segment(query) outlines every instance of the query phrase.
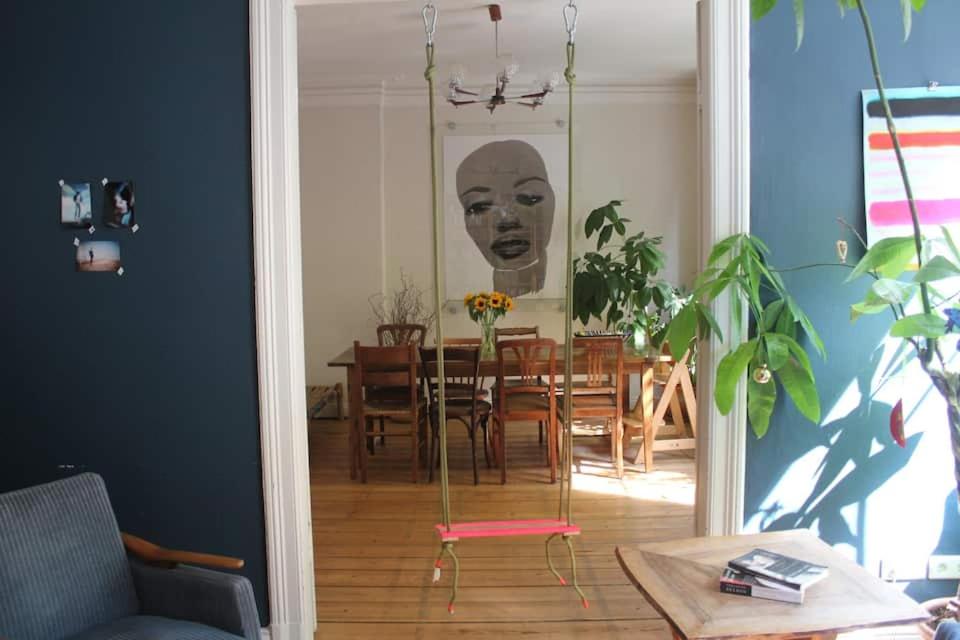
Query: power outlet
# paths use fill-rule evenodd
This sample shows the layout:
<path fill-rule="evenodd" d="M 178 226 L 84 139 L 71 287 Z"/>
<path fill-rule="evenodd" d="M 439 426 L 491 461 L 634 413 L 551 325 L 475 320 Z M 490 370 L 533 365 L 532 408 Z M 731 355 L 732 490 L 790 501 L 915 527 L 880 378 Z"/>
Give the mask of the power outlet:
<path fill-rule="evenodd" d="M 928 568 L 928 579 L 960 579 L 960 555 L 933 555 L 929 557 Z"/>

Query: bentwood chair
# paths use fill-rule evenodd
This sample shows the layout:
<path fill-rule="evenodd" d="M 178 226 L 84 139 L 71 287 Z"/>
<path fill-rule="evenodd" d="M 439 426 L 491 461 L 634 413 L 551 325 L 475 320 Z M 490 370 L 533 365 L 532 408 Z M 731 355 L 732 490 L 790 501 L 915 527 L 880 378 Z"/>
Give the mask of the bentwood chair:
<path fill-rule="evenodd" d="M 479 484 L 476 451 L 477 427 L 482 428 L 482 440 L 486 465 L 490 468 L 490 461 L 486 443 L 487 426 L 491 412 L 491 405 L 480 397 L 479 381 L 480 347 L 444 347 L 445 420 L 458 420 L 466 427 L 470 438 L 474 485 Z M 434 466 L 439 459 L 439 403 L 438 348 L 420 348 L 424 386 L 429 389 L 431 430 L 431 437 L 429 443 L 429 481 L 432 482 Z"/>
<path fill-rule="evenodd" d="M 427 327 L 421 324 L 384 324 L 377 327 L 378 344 L 381 346 L 395 346 L 404 345 L 410 343 L 420 348 L 424 345 L 427 333 Z"/>
<path fill-rule="evenodd" d="M 351 390 L 355 394 L 352 406 L 360 408 L 355 420 L 351 449 L 359 465 L 361 481 L 367 482 L 368 448 L 364 444 L 376 437 L 408 437 L 411 443 L 411 472 L 413 483 L 418 482 L 418 473 L 425 437 L 427 413 L 426 399 L 419 393 L 417 372 L 418 366 L 416 347 L 411 343 L 398 346 L 364 347 L 356 340 L 354 346 L 355 368 Z M 399 428 L 395 430 L 387 429 L 377 433 L 372 425 L 375 419 Z"/>
<path fill-rule="evenodd" d="M 565 381 L 563 387 L 559 390 L 558 411 L 560 421 L 566 423 L 571 429 L 573 420 L 581 418 L 601 418 L 609 425 L 611 460 L 618 477 L 623 477 L 623 405 L 622 401 L 623 387 L 623 340 L 618 337 L 610 338 L 587 337 L 573 339 L 573 361 L 586 363 L 586 379 L 569 382 Z M 570 422 L 564 414 L 565 396 L 568 392 L 572 394 Z"/>
<path fill-rule="evenodd" d="M 557 345 L 553 339 L 531 339 L 507 340 L 497 343 L 498 373 L 497 382 L 494 388 L 494 403 L 496 408 L 495 449 L 501 469 L 501 482 L 506 483 L 506 469 L 505 434 L 507 421 L 536 421 L 547 424 L 548 454 L 551 482 L 556 482 L 557 462 L 556 384 L 556 357 Z M 511 367 L 516 366 L 520 376 L 507 378 L 507 365 L 509 359 Z"/>

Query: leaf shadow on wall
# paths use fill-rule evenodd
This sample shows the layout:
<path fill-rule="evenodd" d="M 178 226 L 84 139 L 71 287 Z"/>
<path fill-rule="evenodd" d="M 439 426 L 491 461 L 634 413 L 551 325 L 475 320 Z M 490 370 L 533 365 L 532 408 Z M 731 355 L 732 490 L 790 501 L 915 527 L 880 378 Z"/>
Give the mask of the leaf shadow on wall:
<path fill-rule="evenodd" d="M 909 436 L 903 449 L 893 442 L 889 432 L 889 415 L 893 405 L 872 398 L 871 387 L 883 354 L 882 344 L 871 354 L 869 363 L 858 372 L 856 380 L 860 400 L 857 406 L 844 417 L 818 428 L 801 429 L 791 436 L 791 450 L 796 453 L 789 460 L 780 460 L 785 470 L 818 447 L 824 447 L 827 452 L 812 474 L 813 484 L 808 487 L 790 486 L 791 495 L 809 491 L 800 506 L 793 511 L 783 512 L 785 507 L 781 499 L 773 503 L 763 500 L 757 510 L 761 530 L 782 530 L 817 526 L 820 538 L 831 545 L 846 544 L 856 549 L 857 561 L 863 564 L 866 544 L 864 519 L 867 498 L 906 466 L 916 451 L 923 434 Z M 852 529 L 842 510 L 855 504 L 857 523 Z"/>

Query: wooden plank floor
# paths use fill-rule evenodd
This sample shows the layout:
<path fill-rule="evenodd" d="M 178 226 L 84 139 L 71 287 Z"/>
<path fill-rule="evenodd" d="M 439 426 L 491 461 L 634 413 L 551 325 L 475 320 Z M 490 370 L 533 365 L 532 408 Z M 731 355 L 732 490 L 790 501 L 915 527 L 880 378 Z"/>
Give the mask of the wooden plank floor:
<path fill-rule="evenodd" d="M 668 627 L 623 575 L 613 553 L 616 543 L 665 539 L 692 535 L 694 487 L 691 452 L 658 454 L 656 471 L 649 475 L 629 466 L 622 482 L 613 476 L 607 456 L 608 444 L 603 437 L 578 437 L 575 451 L 578 464 L 574 480 L 574 513 L 584 535 L 575 541 L 579 580 L 591 603 L 585 610 L 572 587 L 561 587 L 546 568 L 543 537 L 461 541 L 456 548 L 461 561 L 460 588 L 454 616 L 446 608 L 452 572 L 445 567 L 440 585 L 432 585 L 432 566 L 440 545 L 432 528 L 439 520 L 439 483 L 414 485 L 409 479 L 409 439 L 392 439 L 371 458 L 369 484 L 350 482 L 346 462 L 347 440 L 346 423 L 325 420 L 311 422 L 310 448 L 318 626 L 317 638 L 498 638 L 670 638 Z M 508 484 L 500 486 L 498 468 L 487 469 L 480 451 L 481 485 L 473 486 L 467 437 L 457 423 L 451 423 L 450 448 L 452 518 L 462 520 L 556 517 L 559 486 L 550 484 L 543 449 L 538 445 L 535 425 L 511 428 L 508 439 Z M 558 569 L 569 578 L 569 562 L 563 543 L 554 543 Z"/>
<path fill-rule="evenodd" d="M 311 421 L 310 448 L 318 627 L 316 638 L 366 640 L 457 638 L 489 640 L 590 638 L 643 640 L 671 638 L 667 625 L 627 580 L 614 557 L 614 547 L 620 543 L 662 540 L 692 535 L 694 487 L 692 452 L 658 452 L 652 474 L 628 464 L 624 480 L 615 479 L 608 464 L 607 441 L 602 437 L 578 437 L 575 449 L 574 512 L 584 534 L 576 541 L 578 574 L 591 606 L 584 610 L 572 588 L 559 586 L 546 567 L 542 537 L 461 541 L 456 548 L 461 560 L 460 589 L 454 616 L 446 611 L 451 573 L 445 567 L 440 585 L 432 585 L 432 568 L 439 546 L 433 527 L 439 520 L 439 483 L 415 485 L 409 481 L 409 439 L 392 439 L 371 458 L 369 483 L 350 482 L 346 463 L 347 437 L 346 422 Z M 457 520 L 555 517 L 559 487 L 550 484 L 543 451 L 537 443 L 536 427 L 517 426 L 508 432 L 508 485 L 500 486 L 498 469 L 486 469 L 480 451 L 481 485 L 473 486 L 468 443 L 464 430 L 451 422 L 450 462 L 452 519 Z M 897 628 L 851 634 L 847 640 L 917 638 L 914 628 Z M 569 563 L 562 544 L 557 544 L 555 558 L 561 573 L 569 577 Z"/>

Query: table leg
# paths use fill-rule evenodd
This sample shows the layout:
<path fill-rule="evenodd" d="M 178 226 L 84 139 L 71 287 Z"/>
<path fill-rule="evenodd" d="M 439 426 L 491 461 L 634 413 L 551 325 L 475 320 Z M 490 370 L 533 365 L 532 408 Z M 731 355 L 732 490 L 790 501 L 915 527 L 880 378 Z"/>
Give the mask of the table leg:
<path fill-rule="evenodd" d="M 347 367 L 347 394 L 349 409 L 348 436 L 348 441 L 350 472 L 350 476 L 351 480 L 356 480 L 358 475 L 357 430 L 356 424 L 358 413 L 359 413 L 355 404 L 354 391 L 352 383 L 353 375 L 353 367 Z"/>
<path fill-rule="evenodd" d="M 644 366 L 641 381 L 641 395 L 643 422 L 643 443 L 644 471 L 648 473 L 653 470 L 653 441 L 655 436 L 654 429 L 654 366 Z"/>

